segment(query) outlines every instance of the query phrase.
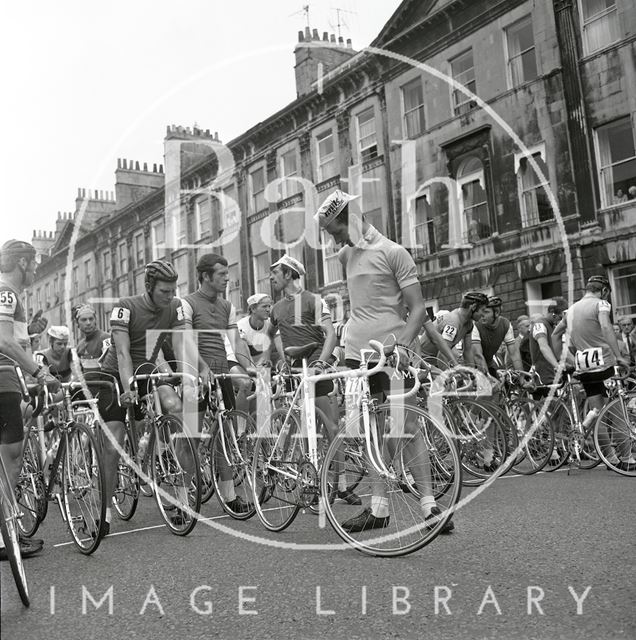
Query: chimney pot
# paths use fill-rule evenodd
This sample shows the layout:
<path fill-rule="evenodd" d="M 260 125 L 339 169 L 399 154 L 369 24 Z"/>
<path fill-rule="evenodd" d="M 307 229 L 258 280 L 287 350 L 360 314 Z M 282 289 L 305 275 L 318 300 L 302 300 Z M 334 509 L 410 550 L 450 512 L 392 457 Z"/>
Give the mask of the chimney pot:
<path fill-rule="evenodd" d="M 336 38 L 335 34 L 331 34 L 330 38 L 330 42 L 332 43 L 336 43 Z"/>
<path fill-rule="evenodd" d="M 157 164 L 155 163 L 153 163 L 153 173 L 156 173 L 157 171 Z"/>
<path fill-rule="evenodd" d="M 214 139 L 215 141 L 219 141 L 218 131 L 215 131 L 214 134 Z"/>
<path fill-rule="evenodd" d="M 59 210 L 57 213 L 57 219 L 60 220 L 61 218 L 61 213 Z"/>
<path fill-rule="evenodd" d="M 139 161 L 136 161 L 135 164 L 135 169 L 136 171 L 140 171 L 140 166 Z"/>
<path fill-rule="evenodd" d="M 347 48 L 352 48 L 352 41 L 350 38 L 346 40 Z"/>
<path fill-rule="evenodd" d="M 302 30 L 299 30 L 298 33 L 298 42 L 303 42 L 304 40 L 304 34 Z"/>
<path fill-rule="evenodd" d="M 159 164 L 159 173 L 163 174 L 163 165 L 161 164 Z"/>
<path fill-rule="evenodd" d="M 318 29 L 314 28 L 312 34 L 312 38 L 313 40 L 317 40 L 321 39 L 319 37 Z"/>
<path fill-rule="evenodd" d="M 125 171 L 127 168 L 127 161 L 128 160 L 124 159 L 122 161 L 122 167 Z"/>
<path fill-rule="evenodd" d="M 338 39 L 338 43 L 342 45 L 343 43 L 344 45 L 344 40 L 342 36 L 339 36 Z"/>
<path fill-rule="evenodd" d="M 143 171 L 146 172 L 148 171 L 147 163 L 145 161 L 143 164 Z"/>
<path fill-rule="evenodd" d="M 328 41 L 329 39 L 329 35 L 327 31 L 323 32 L 323 41 Z"/>
<path fill-rule="evenodd" d="M 309 26 L 306 26 L 305 29 L 305 39 L 306 41 L 310 41 L 311 39 L 311 32 Z"/>

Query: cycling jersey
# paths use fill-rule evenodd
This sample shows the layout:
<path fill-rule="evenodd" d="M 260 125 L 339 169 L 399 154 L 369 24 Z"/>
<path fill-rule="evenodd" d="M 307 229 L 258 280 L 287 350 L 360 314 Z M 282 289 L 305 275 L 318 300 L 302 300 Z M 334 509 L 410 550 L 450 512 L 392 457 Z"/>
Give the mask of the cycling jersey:
<path fill-rule="evenodd" d="M 237 328 L 235 308 L 232 303 L 219 296 L 213 297 L 198 290 L 182 299 L 186 329 L 196 330 L 199 355 L 214 373 L 228 373 L 229 369 L 224 337 L 226 331 Z"/>
<path fill-rule="evenodd" d="M 51 374 L 62 382 L 68 382 L 71 378 L 72 373 L 71 368 L 72 355 L 70 349 L 66 349 L 59 360 L 55 359 L 51 349 L 40 352 L 35 353 L 37 364 L 48 367 Z"/>
<path fill-rule="evenodd" d="M 260 329 L 255 329 L 250 322 L 250 316 L 246 316 L 237 322 L 237 326 L 241 337 L 246 343 L 249 349 L 250 354 L 255 364 L 259 364 L 264 351 L 268 348 L 270 344 L 269 334 L 271 322 L 268 318 Z"/>
<path fill-rule="evenodd" d="M 26 316 L 24 308 L 20 300 L 20 293 L 0 278 L 0 321 L 8 321 L 12 323 L 13 327 L 13 334 L 16 341 L 26 350 L 30 345 L 28 333 Z M 3 372 L 0 376 L 0 393 L 5 392 L 20 393 L 21 389 L 17 375 L 13 370 L 9 372 Z M 0 354 L 0 365 L 14 365 L 13 361 L 5 357 Z M 28 374 L 33 373 L 28 370 Z"/>
<path fill-rule="evenodd" d="M 327 304 L 319 296 L 304 290 L 294 296 L 288 296 L 274 304 L 271 310 L 270 317 L 273 330 L 279 330 L 283 347 L 300 346 L 313 342 L 318 342 L 320 346 L 307 356 L 308 362 L 319 359 L 325 341 L 325 337 L 321 322 L 331 318 Z"/>
<path fill-rule="evenodd" d="M 176 298 L 172 300 L 169 306 L 165 308 L 160 308 L 154 305 L 148 294 L 121 299 L 111 312 L 110 324 L 113 335 L 117 332 L 127 332 L 130 340 L 130 354 L 134 371 L 142 364 L 155 361 L 167 334 L 161 334 L 160 332 L 175 329 L 183 329 L 185 325 L 184 315 L 180 300 Z M 102 368 L 104 372 L 109 373 L 118 377 L 119 373 L 117 353 L 114 339 L 105 356 Z"/>
<path fill-rule="evenodd" d="M 99 359 L 105 351 L 109 348 L 111 339 L 109 334 L 98 329 L 91 334 L 82 338 L 79 342 L 77 348 L 77 354 L 80 359 Z"/>
<path fill-rule="evenodd" d="M 511 345 L 515 343 L 514 333 L 510 321 L 500 315 L 493 325 L 479 323 L 474 325 L 471 335 L 472 342 L 478 342 L 481 344 L 482 352 L 488 366 L 490 366 L 493 359 L 502 344 Z"/>
<path fill-rule="evenodd" d="M 577 370 L 583 372 L 600 371 L 616 365 L 615 355 L 604 339 L 599 319 L 601 313 L 611 314 L 611 304 L 589 293 L 580 300 L 571 306 L 567 313 L 567 324 L 571 338 L 570 349 L 575 356 Z"/>
<path fill-rule="evenodd" d="M 444 340 L 448 342 L 450 348 L 453 348 L 472 332 L 474 324 L 470 318 L 466 322 L 462 322 L 461 309 L 457 308 L 435 320 L 434 325 Z M 422 356 L 438 357 L 438 348 L 431 340 L 426 333 L 420 335 L 421 345 L 421 352 Z"/>
<path fill-rule="evenodd" d="M 540 377 L 542 384 L 546 385 L 551 384 L 554 380 L 555 371 L 553 365 L 545 358 L 541 352 L 538 340 L 542 336 L 546 338 L 550 350 L 552 350 L 551 341 L 551 336 L 555 327 L 551 319 L 547 317 L 533 322 L 530 329 L 529 340 L 530 351 L 533 365 Z"/>

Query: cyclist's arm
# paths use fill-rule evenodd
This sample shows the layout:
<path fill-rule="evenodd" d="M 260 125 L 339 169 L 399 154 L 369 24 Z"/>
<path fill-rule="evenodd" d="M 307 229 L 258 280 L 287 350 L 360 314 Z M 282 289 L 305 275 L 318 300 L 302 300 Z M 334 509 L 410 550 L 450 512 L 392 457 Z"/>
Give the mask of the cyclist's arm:
<path fill-rule="evenodd" d="M 36 368 L 36 364 L 32 357 L 30 347 L 24 349 L 14 337 L 14 329 L 12 320 L 0 319 L 0 353 L 8 356 L 17 362 L 27 375 L 32 374 Z"/>
<path fill-rule="evenodd" d="M 483 353 L 479 331 L 477 326 L 473 326 L 472 333 L 470 334 L 470 338 L 472 358 L 474 361 L 476 367 L 483 372 L 487 372 L 488 368 L 488 364 Z"/>
<path fill-rule="evenodd" d="M 409 311 L 407 323 L 402 332 L 397 338 L 397 342 L 405 345 L 409 345 L 415 340 L 424 321 L 428 318 L 424 301 L 422 296 L 420 283 L 407 286 L 401 290 L 404 298 L 404 301 Z"/>
<path fill-rule="evenodd" d="M 337 343 L 337 336 L 330 316 L 323 316 L 321 323 L 322 328 L 325 334 L 325 341 L 320 356 L 320 360 L 323 362 L 329 362 Z"/>
<path fill-rule="evenodd" d="M 617 360 L 623 363 L 628 363 L 630 358 L 625 358 L 621 353 L 619 347 L 610 318 L 609 310 L 599 309 L 598 317 L 603 337 L 605 341 L 613 352 Z"/>
<path fill-rule="evenodd" d="M 567 329 L 567 324 L 566 317 L 565 315 L 554 330 L 551 337 L 551 345 L 555 355 L 557 359 L 561 358 L 563 346 L 563 336 Z"/>
<path fill-rule="evenodd" d="M 474 344 L 469 333 L 463 339 L 463 354 L 464 364 L 467 366 L 477 366 L 478 369 L 480 365 L 475 361 L 475 357 Z M 485 358 L 483 358 L 483 351 L 482 354 L 482 358 L 485 363 Z M 487 365 L 485 370 L 487 372 Z"/>
<path fill-rule="evenodd" d="M 129 380 L 134 374 L 132 360 L 130 353 L 130 338 L 127 331 L 117 330 L 113 332 L 113 340 L 116 349 L 119 374 L 123 391 L 126 392 L 130 391 Z"/>
<path fill-rule="evenodd" d="M 457 357 L 453 350 L 452 344 L 445 340 L 432 321 L 427 317 L 423 326 L 425 332 L 430 340 L 436 347 L 438 351 L 443 357 L 444 361 L 452 366 L 456 366 L 458 363 Z"/>
<path fill-rule="evenodd" d="M 548 342 L 546 335 L 543 334 L 536 337 L 537 342 L 542 355 L 551 365 L 555 370 L 558 366 L 558 361 Z"/>
<path fill-rule="evenodd" d="M 513 368 L 517 371 L 523 371 L 523 365 L 522 360 L 520 354 L 519 345 L 516 339 L 514 342 L 506 345 L 508 355 L 512 363 Z"/>

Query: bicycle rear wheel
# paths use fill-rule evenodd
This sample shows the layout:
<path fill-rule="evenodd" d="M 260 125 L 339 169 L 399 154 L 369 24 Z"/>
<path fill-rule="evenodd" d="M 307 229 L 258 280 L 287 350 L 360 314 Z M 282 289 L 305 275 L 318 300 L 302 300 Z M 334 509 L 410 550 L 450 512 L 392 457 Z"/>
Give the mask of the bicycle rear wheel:
<path fill-rule="evenodd" d="M 202 504 L 207 503 L 214 494 L 215 489 L 212 474 L 211 456 L 212 444 L 214 433 L 210 422 L 204 417 L 204 424 L 207 424 L 207 431 L 204 427 L 203 433 L 199 434 L 200 438 L 198 449 L 198 454 L 201 472 L 202 493 L 201 500 Z"/>
<path fill-rule="evenodd" d="M 175 535 L 184 536 L 190 533 L 197 523 L 201 502 L 201 483 L 199 462 L 194 444 L 184 431 L 182 421 L 175 416 L 166 414 L 156 418 L 151 438 L 151 454 L 150 463 L 154 494 L 162 517 L 169 530 Z"/>
<path fill-rule="evenodd" d="M 446 428 L 436 423 L 428 413 L 414 406 L 392 404 L 379 405 L 370 413 L 371 429 L 376 431 L 383 462 L 389 471 L 389 476 L 380 478 L 371 459 L 357 417 L 342 429 L 327 451 L 321 473 L 321 493 L 328 496 L 329 487 L 335 484 L 340 465 L 336 461 L 336 452 L 344 450 L 345 465 L 350 458 L 347 454 L 349 447 L 355 452 L 356 466 L 364 465 L 366 470 L 358 486 L 358 494 L 363 500 L 363 511 L 351 519 L 351 507 L 340 502 L 323 501 L 327 517 L 338 535 L 357 549 L 369 555 L 388 557 L 402 556 L 416 551 L 432 541 L 451 517 L 461 492 L 461 464 L 453 437 Z M 384 520 L 370 520 L 372 495 L 385 498 L 388 503 L 388 517 Z M 426 519 L 419 500 L 424 495 L 434 499 L 439 512 L 437 516 Z M 374 523 L 374 528 L 368 528 L 368 522 Z"/>
<path fill-rule="evenodd" d="M 91 554 L 98 548 L 105 531 L 105 513 L 107 500 L 104 479 L 103 463 L 92 430 L 82 423 L 72 423 L 62 438 L 61 446 L 65 446 L 62 470 L 62 485 L 63 501 L 67 524 L 74 543 L 83 554 Z"/>
<path fill-rule="evenodd" d="M 223 510 L 234 519 L 243 520 L 251 518 L 257 512 L 253 502 L 252 476 L 251 472 L 254 449 L 256 428 L 253 419 L 246 413 L 234 409 L 223 414 L 222 419 L 222 428 L 218 428 L 212 442 L 211 461 L 212 477 L 217 497 Z M 235 438 L 231 436 L 230 429 L 234 434 Z"/>
<path fill-rule="evenodd" d="M 599 455 L 608 468 L 622 475 L 636 477 L 636 465 L 626 464 L 626 459 L 636 456 L 636 406 L 633 410 L 634 394 L 624 397 L 620 396 L 611 401 L 603 408 L 596 421 L 593 432 L 594 442 Z M 616 455 L 612 457 L 611 452 L 612 448 Z"/>
<path fill-rule="evenodd" d="M 139 478 L 131 466 L 128 461 L 135 459 L 135 454 L 129 433 L 126 429 L 123 446 L 126 455 L 120 458 L 118 463 L 117 482 L 112 500 L 113 505 L 120 519 L 126 521 L 132 518 L 136 510 L 140 491 Z"/>
<path fill-rule="evenodd" d="M 15 493 L 19 510 L 22 514 L 18 524 L 22 535 L 26 537 L 31 537 L 35 534 L 46 514 L 48 505 L 46 498 L 46 490 L 43 477 L 42 468 L 38 454 L 38 442 L 37 437 L 34 433 L 30 433 L 26 441 L 23 453 L 23 460 Z"/>
<path fill-rule="evenodd" d="M 574 418 L 570 409 L 562 399 L 558 398 L 552 401 L 546 412 L 546 416 L 549 421 L 554 434 L 554 447 L 551 457 L 544 468 L 545 472 L 551 472 L 559 469 L 569 461 L 571 448 L 570 442 L 574 429 Z"/>
<path fill-rule="evenodd" d="M 18 511 L 14 496 L 11 491 L 3 460 L 0 460 L 0 527 L 13 577 L 21 600 L 24 606 L 28 607 L 30 603 L 26 575 L 21 555 L 19 539 Z"/>
<path fill-rule="evenodd" d="M 519 441 L 523 444 L 512 468 L 515 472 L 524 475 L 531 475 L 543 469 L 550 459 L 554 448 L 554 433 L 549 419 L 546 415 L 538 425 L 536 422 L 540 414 L 535 401 L 528 399 L 516 399 L 510 401 L 508 405 L 508 413 L 511 420 L 516 429 Z M 523 445 L 524 438 L 527 439 Z"/>
<path fill-rule="evenodd" d="M 259 521 L 270 531 L 279 532 L 289 527 L 299 513 L 303 501 L 302 494 L 302 482 L 299 471 L 300 464 L 305 460 L 304 444 L 299 421 L 295 415 L 286 409 L 277 409 L 272 412 L 268 423 L 256 442 L 252 466 L 252 482 L 255 508 Z"/>

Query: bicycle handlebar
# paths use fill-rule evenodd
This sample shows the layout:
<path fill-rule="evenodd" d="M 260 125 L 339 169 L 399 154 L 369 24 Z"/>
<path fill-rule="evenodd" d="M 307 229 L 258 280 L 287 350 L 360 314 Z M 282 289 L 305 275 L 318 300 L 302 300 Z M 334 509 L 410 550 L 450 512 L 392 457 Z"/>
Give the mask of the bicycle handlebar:
<path fill-rule="evenodd" d="M 188 379 L 198 385 L 199 380 L 198 376 L 183 372 L 182 373 L 166 372 L 156 372 L 158 373 L 146 374 L 142 374 L 134 375 L 129 378 L 128 384 L 130 386 L 144 380 L 164 380 L 170 378 L 181 378 Z"/>

